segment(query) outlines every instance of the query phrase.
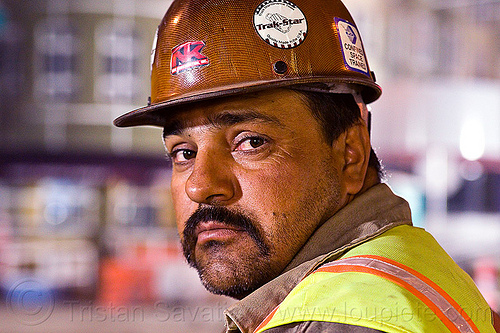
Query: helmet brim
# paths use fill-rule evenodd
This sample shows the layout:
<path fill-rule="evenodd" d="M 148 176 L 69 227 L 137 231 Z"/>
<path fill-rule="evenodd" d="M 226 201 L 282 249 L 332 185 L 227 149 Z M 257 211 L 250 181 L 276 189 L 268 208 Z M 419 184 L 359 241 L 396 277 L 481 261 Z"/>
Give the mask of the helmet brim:
<path fill-rule="evenodd" d="M 275 81 L 253 82 L 247 85 L 241 85 L 229 86 L 222 88 L 212 89 L 208 91 L 197 91 L 190 95 L 178 96 L 174 99 L 159 103 L 146 106 L 126 113 L 117 118 L 113 121 L 114 125 L 118 127 L 149 126 L 164 127 L 169 118 L 178 113 L 180 109 L 179 106 L 192 103 L 253 92 L 276 88 L 300 86 L 301 85 L 314 83 L 315 84 L 327 83 L 332 84 L 346 84 L 353 85 L 358 87 L 365 103 L 368 104 L 378 99 L 382 92 L 380 86 L 375 83 L 368 85 L 366 80 L 357 80 L 351 77 L 343 79 L 341 77 L 333 81 L 331 77 L 315 77 L 313 78 L 306 78 Z M 332 89 L 325 89 L 325 92 L 330 92 Z"/>

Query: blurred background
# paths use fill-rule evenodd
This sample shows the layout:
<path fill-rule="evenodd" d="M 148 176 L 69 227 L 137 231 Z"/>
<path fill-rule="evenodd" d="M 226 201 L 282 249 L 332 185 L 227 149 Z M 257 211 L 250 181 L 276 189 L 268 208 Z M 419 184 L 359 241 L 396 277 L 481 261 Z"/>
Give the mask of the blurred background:
<path fill-rule="evenodd" d="M 150 51 L 156 29 L 171 0 L 0 0 L 0 332 L 149 332 L 156 329 L 168 332 L 221 332 L 223 325 L 223 312 L 234 300 L 213 296 L 204 291 L 195 272 L 187 267 L 179 248 L 169 191 L 170 166 L 165 157 L 159 128 L 118 129 L 111 125 L 114 117 L 148 103 Z M 361 32 L 370 64 L 385 94 L 373 106 L 372 142 L 387 171 L 387 183 L 411 203 L 415 223 L 429 230 L 460 265 L 472 276 L 493 308 L 500 310 L 499 276 L 500 243 L 500 0 L 344 0 Z"/>

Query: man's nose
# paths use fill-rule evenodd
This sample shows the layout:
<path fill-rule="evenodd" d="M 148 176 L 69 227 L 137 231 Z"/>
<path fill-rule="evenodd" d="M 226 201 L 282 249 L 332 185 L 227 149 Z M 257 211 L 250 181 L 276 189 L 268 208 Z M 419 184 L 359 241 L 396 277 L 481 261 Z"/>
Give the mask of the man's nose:
<path fill-rule="evenodd" d="M 225 156 L 221 153 L 212 152 L 202 152 L 198 151 L 194 166 L 185 186 L 186 193 L 191 200 L 199 203 L 212 204 L 226 204 L 234 198 L 237 190 L 237 181 L 230 167 L 229 162 Z"/>

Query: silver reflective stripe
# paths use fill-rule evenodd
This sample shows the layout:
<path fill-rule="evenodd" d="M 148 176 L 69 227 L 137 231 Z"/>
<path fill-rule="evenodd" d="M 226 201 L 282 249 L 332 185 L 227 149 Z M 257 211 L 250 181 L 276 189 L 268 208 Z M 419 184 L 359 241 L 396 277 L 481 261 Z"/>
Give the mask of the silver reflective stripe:
<path fill-rule="evenodd" d="M 458 310 L 436 290 L 431 286 L 413 274 L 403 269 L 385 261 L 373 258 L 365 257 L 353 257 L 339 260 L 326 264 L 318 269 L 320 271 L 325 268 L 339 266 L 343 266 L 347 265 L 364 267 L 388 274 L 397 278 L 405 282 L 410 285 L 421 293 L 433 303 L 456 327 L 459 332 L 468 333 L 474 333 L 475 331 L 468 322 Z"/>

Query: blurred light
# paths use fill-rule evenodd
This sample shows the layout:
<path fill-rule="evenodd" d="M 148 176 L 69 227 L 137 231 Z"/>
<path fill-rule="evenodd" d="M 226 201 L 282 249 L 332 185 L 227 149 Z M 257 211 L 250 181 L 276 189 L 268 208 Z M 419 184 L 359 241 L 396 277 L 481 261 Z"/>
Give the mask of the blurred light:
<path fill-rule="evenodd" d="M 479 159 L 483 156 L 485 149 L 485 137 L 484 128 L 482 123 L 479 119 L 475 118 L 470 118 L 465 120 L 464 124 L 463 124 L 460 136 L 460 149 L 462 156 L 466 159 L 470 161 L 475 161 Z"/>
<path fill-rule="evenodd" d="M 426 160 L 426 191 L 428 196 L 434 198 L 434 199 L 446 197 L 448 189 L 448 171 L 449 167 L 448 154 L 446 148 L 438 146 L 434 146 L 427 149 Z"/>
<path fill-rule="evenodd" d="M 476 161 L 465 161 L 460 164 L 460 174 L 462 178 L 468 181 L 475 181 L 479 179 L 483 176 L 484 172 L 484 168 L 482 164 L 480 162 Z"/>

